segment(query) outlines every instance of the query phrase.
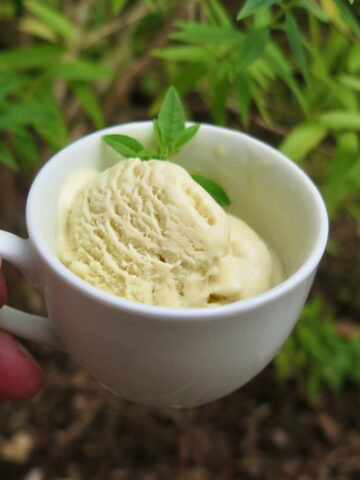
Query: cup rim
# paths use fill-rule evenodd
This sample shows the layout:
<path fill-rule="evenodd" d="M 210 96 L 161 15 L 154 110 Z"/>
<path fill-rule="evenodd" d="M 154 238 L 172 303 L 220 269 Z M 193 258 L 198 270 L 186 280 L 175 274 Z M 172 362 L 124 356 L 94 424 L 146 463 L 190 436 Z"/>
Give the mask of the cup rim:
<path fill-rule="evenodd" d="M 199 320 L 221 318 L 247 312 L 252 309 L 261 307 L 288 293 L 300 284 L 316 270 L 324 252 L 328 238 L 329 222 L 325 204 L 318 189 L 306 173 L 296 164 L 282 153 L 265 142 L 246 133 L 226 127 L 201 122 L 201 126 L 211 130 L 221 130 L 244 137 L 248 142 L 259 145 L 275 154 L 299 175 L 312 193 L 316 203 L 319 217 L 322 221 L 319 234 L 313 249 L 301 266 L 292 274 L 278 285 L 254 297 L 219 306 L 194 308 L 178 308 L 149 305 L 119 297 L 91 285 L 65 267 L 50 249 L 40 233 L 34 228 L 32 220 L 32 208 L 37 191 L 37 186 L 44 174 L 51 168 L 54 161 L 76 147 L 78 143 L 103 134 L 112 132 L 123 126 L 143 126 L 151 124 L 151 121 L 138 121 L 106 127 L 86 135 L 72 142 L 49 158 L 37 174 L 31 186 L 26 205 L 26 220 L 29 237 L 33 247 L 45 263 L 70 286 L 85 295 L 105 305 L 145 317 L 149 317 L 166 320 L 186 319 Z"/>

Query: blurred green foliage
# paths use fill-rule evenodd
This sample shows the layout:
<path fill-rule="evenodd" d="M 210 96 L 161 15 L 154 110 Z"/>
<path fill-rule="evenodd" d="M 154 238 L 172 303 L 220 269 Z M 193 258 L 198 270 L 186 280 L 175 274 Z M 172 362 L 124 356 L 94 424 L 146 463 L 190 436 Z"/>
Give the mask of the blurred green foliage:
<path fill-rule="evenodd" d="M 324 386 L 336 393 L 341 392 L 347 383 L 360 384 L 360 333 L 352 334 L 347 338 L 338 334 L 335 319 L 332 314 L 328 312 L 322 299 L 316 297 L 312 302 L 308 302 L 303 311 L 301 320 L 296 328 L 296 334 L 291 335 L 279 355 L 275 359 L 275 364 L 277 377 L 281 383 L 293 379 L 306 393 L 308 399 L 312 402 L 318 401 Z"/>
<path fill-rule="evenodd" d="M 53 0 L 2 0 L 0 7 L 0 162 L 14 169 L 32 169 L 38 165 L 44 147 L 56 150 L 67 144 L 78 120 L 90 123 L 89 129 L 100 128 L 116 119 L 116 109 L 126 108 L 124 94 L 137 94 L 153 117 L 168 85 L 173 84 L 185 99 L 189 94 L 208 111 L 214 123 L 235 125 L 239 122 L 245 131 L 253 131 L 256 125 L 280 137 L 278 147 L 307 171 L 321 188 L 332 219 L 344 213 L 359 220 L 360 164 L 360 26 L 358 1 L 336 0 L 246 0 L 236 7 L 231 1 L 209 0 L 132 0 L 84 0 L 76 2 Z M 359 339 L 340 339 L 330 314 L 323 314 L 322 304 L 316 299 L 310 302 L 293 334 L 276 359 L 277 376 L 283 380 L 293 377 L 295 371 L 300 382 L 306 378 L 309 395 L 312 399 L 324 384 L 336 391 L 347 380 L 359 382 L 359 375 L 350 367 L 359 354 Z"/>

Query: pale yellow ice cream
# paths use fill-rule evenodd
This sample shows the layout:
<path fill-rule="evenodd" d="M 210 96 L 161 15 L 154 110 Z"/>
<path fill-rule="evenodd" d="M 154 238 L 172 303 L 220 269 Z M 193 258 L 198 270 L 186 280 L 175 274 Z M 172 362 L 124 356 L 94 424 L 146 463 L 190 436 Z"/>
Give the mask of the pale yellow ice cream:
<path fill-rule="evenodd" d="M 179 308 L 204 307 L 227 303 L 256 295 L 270 289 L 274 281 L 272 257 L 266 245 L 251 228 L 237 218 L 226 214 L 207 192 L 194 181 L 185 169 L 173 163 L 155 160 L 143 162 L 138 159 L 128 159 L 101 173 L 91 172 L 71 177 L 60 198 L 61 220 L 59 243 L 59 258 L 74 273 L 92 285 L 118 296 L 147 304 Z"/>

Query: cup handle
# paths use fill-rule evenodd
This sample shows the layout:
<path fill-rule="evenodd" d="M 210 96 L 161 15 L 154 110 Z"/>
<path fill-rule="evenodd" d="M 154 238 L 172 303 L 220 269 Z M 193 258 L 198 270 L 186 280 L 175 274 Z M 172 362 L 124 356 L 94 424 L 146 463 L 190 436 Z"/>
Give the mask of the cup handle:
<path fill-rule="evenodd" d="M 62 343 L 55 330 L 52 322 L 47 318 L 23 312 L 5 305 L 0 311 L 0 329 L 25 339 L 46 345 L 57 350 L 64 350 Z M 36 268 L 32 247 L 29 240 L 22 239 L 13 234 L 0 230 L 0 257 L 11 263 L 21 270 L 28 281 L 35 287 L 39 288 L 40 284 L 38 272 Z"/>

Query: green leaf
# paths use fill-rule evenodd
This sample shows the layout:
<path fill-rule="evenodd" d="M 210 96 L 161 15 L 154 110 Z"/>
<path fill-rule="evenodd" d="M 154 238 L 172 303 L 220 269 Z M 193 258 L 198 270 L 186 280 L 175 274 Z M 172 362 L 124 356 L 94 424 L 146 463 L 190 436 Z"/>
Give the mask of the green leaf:
<path fill-rule="evenodd" d="M 209 1 L 202 2 L 202 6 L 205 10 L 213 23 L 223 27 L 232 27 L 232 23 L 231 18 L 226 8 L 217 0 L 207 0 Z"/>
<path fill-rule="evenodd" d="M 40 67 L 42 68 L 57 62 L 60 56 L 64 53 L 64 49 L 62 47 L 50 45 L 39 45 L 10 50 L 8 50 L 0 53 L 0 69 L 7 68 L 31 68 Z"/>
<path fill-rule="evenodd" d="M 269 37 L 269 33 L 267 28 L 260 28 L 256 29 L 251 29 L 245 36 L 244 40 L 241 44 L 237 56 L 237 66 L 240 70 L 244 69 L 254 62 L 264 51 Z"/>
<path fill-rule="evenodd" d="M 343 0 L 333 0 L 336 4 L 339 10 L 342 17 L 347 24 L 356 35 L 359 39 L 360 37 L 360 24 L 356 17 L 352 12 L 351 8 L 348 6 L 346 4 Z"/>
<path fill-rule="evenodd" d="M 197 83 L 206 75 L 210 67 L 210 64 L 208 64 L 197 62 L 199 63 L 193 63 L 186 65 L 181 69 L 177 69 L 178 71 L 174 78 L 172 83 L 179 93 L 179 94 L 183 96 L 187 93 L 196 88 Z"/>
<path fill-rule="evenodd" d="M 252 100 L 254 103 L 264 121 L 270 125 L 274 124 L 270 109 L 268 108 L 266 100 L 264 97 L 262 90 L 258 88 L 254 88 L 254 95 L 252 95 Z"/>
<path fill-rule="evenodd" d="M 147 149 L 143 149 L 137 152 L 137 158 L 141 159 L 143 161 L 147 161 L 153 159 L 161 159 L 157 153 Z"/>
<path fill-rule="evenodd" d="M 177 92 L 174 87 L 170 87 L 166 93 L 157 119 L 157 126 L 161 133 L 161 141 L 164 146 L 171 147 L 171 145 L 174 141 L 182 132 L 185 128 L 185 113 L 181 101 Z M 160 153 L 166 153 L 165 151 Z"/>
<path fill-rule="evenodd" d="M 297 6 L 301 7 L 307 10 L 311 13 L 319 20 L 322 22 L 326 22 L 330 21 L 328 16 L 322 8 L 318 6 L 316 2 L 312 0 L 298 0 L 297 2 Z"/>
<path fill-rule="evenodd" d="M 105 123 L 101 109 L 99 104 L 97 98 L 91 89 L 87 84 L 83 83 L 73 82 L 71 86 L 77 99 L 84 110 L 89 116 L 96 128 L 100 129 L 104 127 Z"/>
<path fill-rule="evenodd" d="M 30 169 L 34 167 L 40 163 L 40 154 L 33 133 L 25 129 L 20 132 L 13 135 L 13 145 L 15 153 L 17 158 L 17 162 L 21 168 L 26 169 Z"/>
<path fill-rule="evenodd" d="M 349 87 L 354 90 L 360 91 L 360 80 L 358 77 L 346 75 L 342 75 L 337 78 L 340 80 L 340 81 Z"/>
<path fill-rule="evenodd" d="M 295 17 L 291 14 L 287 14 L 285 21 L 285 29 L 287 33 L 289 42 L 294 56 L 294 62 L 299 68 L 304 78 L 309 82 L 309 76 L 308 71 L 307 62 L 302 44 L 302 36 L 301 32 L 298 27 Z"/>
<path fill-rule="evenodd" d="M 319 122 L 324 126 L 330 129 L 335 130 L 341 130 L 345 129 L 354 130 L 360 130 L 360 113 L 356 112 L 348 112 L 341 110 L 338 111 L 333 111 L 323 114 L 319 118 Z"/>
<path fill-rule="evenodd" d="M 326 181 L 324 187 L 324 196 L 330 213 L 333 214 L 338 207 L 345 196 L 351 192 L 352 188 L 350 176 L 353 167 L 359 160 L 359 141 L 357 133 L 347 132 L 339 135 L 337 139 L 337 148 L 328 169 Z"/>
<path fill-rule="evenodd" d="M 20 170 L 15 160 L 10 152 L 2 142 L 0 140 L 0 163 L 5 165 L 11 168 L 16 171 Z"/>
<path fill-rule="evenodd" d="M 234 87 L 235 91 L 235 96 L 239 109 L 241 119 L 243 124 L 246 129 L 249 124 L 249 119 L 250 99 L 251 101 L 250 92 L 251 78 L 247 72 L 238 72 L 235 77 Z"/>
<path fill-rule="evenodd" d="M 0 130 L 15 130 L 19 127 L 28 125 L 32 125 L 36 122 L 45 122 L 49 121 L 49 115 L 43 105 L 34 98 L 29 98 L 17 103 L 7 104 L 5 110 L 0 112 Z"/>
<path fill-rule="evenodd" d="M 262 8 L 264 9 L 257 10 L 254 14 L 253 19 L 253 27 L 257 29 L 258 28 L 270 27 L 272 21 L 272 17 L 270 9 L 266 8 Z"/>
<path fill-rule="evenodd" d="M 115 134 L 106 135 L 102 136 L 103 141 L 117 152 L 126 158 L 137 158 L 139 152 L 144 150 L 143 145 L 135 139 L 126 135 Z"/>
<path fill-rule="evenodd" d="M 241 20 L 250 15 L 256 12 L 257 10 L 268 7 L 272 5 L 278 3 L 282 3 L 278 0 L 246 0 L 245 4 L 243 6 L 238 13 L 237 18 L 237 20 Z"/>
<path fill-rule="evenodd" d="M 104 65 L 100 65 L 80 60 L 75 61 L 63 62 L 48 69 L 47 75 L 51 78 L 62 78 L 69 81 L 93 81 L 111 78 L 113 75 L 113 71 L 108 67 Z"/>
<path fill-rule="evenodd" d="M 182 131 L 178 137 L 174 140 L 172 147 L 173 153 L 176 153 L 181 147 L 187 143 L 195 136 L 198 131 L 200 127 L 200 124 L 196 124 L 189 127 Z"/>
<path fill-rule="evenodd" d="M 71 44 L 75 42 L 77 38 L 77 34 L 74 27 L 64 14 L 46 5 L 42 2 L 37 0 L 25 0 L 25 7 L 35 16 L 40 20 L 48 27 L 53 31 L 59 34 L 62 38 L 66 40 Z"/>
<path fill-rule="evenodd" d="M 274 71 L 284 82 L 289 88 L 297 100 L 299 104 L 302 108 L 304 112 L 307 112 L 308 106 L 304 96 L 302 92 L 299 88 L 294 78 L 293 73 L 290 67 L 289 62 L 284 55 L 280 48 L 273 42 L 269 42 L 266 48 L 266 53 L 271 62 L 271 65 Z"/>
<path fill-rule="evenodd" d="M 30 81 L 28 77 L 15 73 L 4 71 L 0 71 L 0 103 L 10 94 L 16 94 L 23 91 L 24 86 L 28 85 Z"/>
<path fill-rule="evenodd" d="M 154 118 L 153 123 L 153 128 L 155 135 L 156 140 L 160 148 L 161 149 L 165 147 L 164 143 L 162 139 L 162 134 L 160 128 L 158 124 L 158 120 Z"/>
<path fill-rule="evenodd" d="M 360 72 L 360 44 L 351 47 L 348 57 L 347 62 L 347 66 L 350 73 L 353 73 Z"/>
<path fill-rule="evenodd" d="M 334 81 L 328 84 L 328 94 L 330 98 L 331 96 L 338 101 L 340 109 L 342 106 L 345 111 L 354 112 L 359 112 L 359 96 L 350 85 L 347 85 L 346 82 Z"/>
<path fill-rule="evenodd" d="M 220 125 L 225 125 L 226 121 L 226 104 L 229 92 L 230 84 L 229 80 L 228 63 L 222 62 L 214 68 L 209 76 L 210 89 L 211 93 L 211 112 L 215 122 Z"/>
<path fill-rule="evenodd" d="M 359 152 L 358 154 L 358 158 L 357 160 L 351 169 L 349 173 L 349 182 L 353 185 L 357 192 L 360 192 L 360 169 Z"/>
<path fill-rule="evenodd" d="M 337 70 L 340 62 L 343 64 L 343 60 L 347 51 L 349 45 L 346 36 L 342 34 L 334 28 L 332 28 L 327 36 L 327 41 L 322 45 L 320 44 L 313 47 L 317 48 L 326 67 L 327 73 L 334 69 Z"/>
<path fill-rule="evenodd" d="M 118 15 L 121 13 L 127 2 L 127 0 L 111 0 L 112 8 L 112 12 L 114 15 Z"/>
<path fill-rule="evenodd" d="M 51 85 L 45 85 L 36 92 L 35 100 L 40 104 L 42 109 L 46 112 L 46 120 L 38 119 L 39 120 L 34 120 L 33 125 L 37 132 L 56 150 L 60 149 L 69 143 L 70 141 L 68 134 L 67 127 L 61 110 L 57 101 L 54 96 Z"/>
<path fill-rule="evenodd" d="M 193 46 L 172 46 L 161 49 L 152 50 L 152 54 L 157 57 L 167 60 L 176 61 L 203 62 L 207 63 L 212 61 L 213 57 L 205 48 Z"/>
<path fill-rule="evenodd" d="M 40 21 L 35 18 L 31 17 L 24 17 L 19 23 L 19 27 L 18 27 L 20 31 L 31 35 L 31 36 L 39 38 L 43 40 L 52 42 L 56 43 L 58 41 L 57 34 L 45 25 Z"/>
<path fill-rule="evenodd" d="M 204 176 L 197 174 L 192 174 L 191 176 L 195 182 L 196 182 L 208 192 L 212 197 L 220 206 L 225 207 L 230 205 L 230 200 L 226 193 L 219 184 L 212 180 Z"/>
<path fill-rule="evenodd" d="M 240 32 L 233 28 L 228 28 L 188 22 L 178 22 L 177 25 L 180 30 L 170 35 L 170 38 L 181 41 L 193 44 L 202 44 L 229 45 L 239 44 L 244 36 Z"/>
<path fill-rule="evenodd" d="M 290 158 L 296 161 L 300 161 L 324 139 L 327 133 L 327 128 L 323 125 L 317 122 L 308 122 L 299 125 L 287 136 L 279 148 L 282 152 Z"/>

